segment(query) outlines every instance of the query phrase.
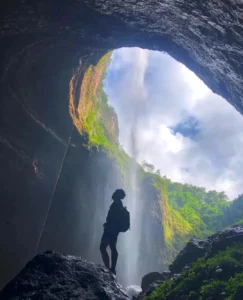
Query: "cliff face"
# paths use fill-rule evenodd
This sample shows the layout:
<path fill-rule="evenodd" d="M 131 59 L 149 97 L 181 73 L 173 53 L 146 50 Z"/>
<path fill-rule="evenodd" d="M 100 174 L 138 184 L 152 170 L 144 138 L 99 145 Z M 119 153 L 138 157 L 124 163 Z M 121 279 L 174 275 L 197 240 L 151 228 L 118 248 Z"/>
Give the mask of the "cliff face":
<path fill-rule="evenodd" d="M 1 183 L 0 194 L 1 198 L 0 215 L 0 263 L 5 272 L 0 274 L 0 286 L 5 283 L 35 254 L 38 241 L 51 199 L 54 195 L 53 201 L 39 250 L 51 248 L 79 255 L 91 255 L 90 249 L 96 249 L 97 243 L 82 248 L 83 241 L 88 242 L 91 230 L 86 224 L 96 202 L 108 197 L 121 181 L 114 165 L 105 158 L 102 153 L 95 153 L 91 156 L 89 151 L 82 147 L 82 140 L 73 127 L 68 108 L 69 83 L 77 66 L 82 66 L 77 84 L 80 85 L 84 72 L 90 64 L 95 65 L 108 50 L 126 46 L 134 46 L 165 51 L 194 71 L 212 90 L 223 96 L 242 113 L 242 42 L 241 38 L 242 16 L 242 4 L 236 1 L 211 1 L 207 3 L 196 1 L 145 1 L 121 1 L 85 1 L 86 5 L 81 1 L 49 1 L 11 0 L 6 4 L 3 0 L 0 4 L 1 23 L 0 28 L 1 47 L 0 78 L 0 173 Z M 82 201 L 75 196 L 71 197 L 69 193 L 73 193 L 76 187 L 82 196 Z M 60 180 L 54 193 L 57 180 L 63 164 Z M 74 133 L 67 151 L 67 146 L 72 132 Z M 103 216 L 96 216 L 102 225 Z M 82 233 L 73 230 L 78 225 Z M 103 203 L 105 212 L 108 205 Z M 87 206 L 87 200 L 93 203 Z"/>

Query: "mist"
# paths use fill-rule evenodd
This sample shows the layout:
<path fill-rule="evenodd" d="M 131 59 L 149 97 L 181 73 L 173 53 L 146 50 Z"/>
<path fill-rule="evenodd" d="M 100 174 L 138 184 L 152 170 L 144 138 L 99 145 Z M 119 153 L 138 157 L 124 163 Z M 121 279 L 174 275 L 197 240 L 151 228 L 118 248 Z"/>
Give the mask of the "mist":
<path fill-rule="evenodd" d="M 125 202 L 131 214 L 131 231 L 122 236 L 118 244 L 122 265 L 118 265 L 119 273 L 125 285 L 134 284 L 140 284 L 142 273 L 157 270 L 162 267 L 156 266 L 156 258 L 147 257 L 148 261 L 141 259 L 141 247 L 145 247 L 147 252 L 151 254 L 151 240 L 146 240 L 146 234 L 150 235 L 154 228 L 151 224 L 151 220 L 144 218 L 144 211 L 151 209 L 147 204 L 153 196 L 142 192 L 138 180 L 137 164 L 145 160 L 159 170 L 162 176 L 166 176 L 174 181 L 205 187 L 208 190 L 225 191 L 231 199 L 242 192 L 243 179 L 240 175 L 243 167 L 243 161 L 240 150 L 243 146 L 243 120 L 240 114 L 221 97 L 215 94 L 192 72 L 166 54 L 137 48 L 122 48 L 113 52 L 111 61 L 105 80 L 105 90 L 108 96 L 109 104 L 113 106 L 118 115 L 119 133 L 119 141 L 123 148 L 132 158 L 130 166 L 125 175 L 128 179 L 129 185 L 124 187 L 127 193 Z"/>
<path fill-rule="evenodd" d="M 239 115 L 225 100 L 214 94 L 190 71 L 167 55 L 136 48 L 115 50 L 105 79 L 105 90 L 108 95 L 109 104 L 113 106 L 118 116 L 119 132 L 119 142 L 130 157 L 128 166 L 122 173 L 115 161 L 104 152 L 95 148 L 89 149 L 84 148 L 79 133 L 74 133 L 71 142 L 75 147 L 69 147 L 40 245 L 39 252 L 45 250 L 47 245 L 52 249 L 84 257 L 94 262 L 102 264 L 99 246 L 107 214 L 112 201 L 111 197 L 116 188 L 124 188 L 126 196 L 123 202 L 130 212 L 131 228 L 128 232 L 119 234 L 117 247 L 119 254 L 117 266 L 117 277 L 119 282 L 126 286 L 135 284 L 140 285 L 142 276 L 150 272 L 167 270 L 166 261 L 181 250 L 182 244 L 171 253 L 166 244 L 160 207 L 158 191 L 154 188 L 149 178 L 141 178 L 141 167 L 137 164 L 144 160 L 154 165 L 156 170 L 160 170 L 161 176 L 165 175 L 173 181 L 186 182 L 209 189 L 224 190 L 233 197 L 236 193 L 241 192 L 239 168 L 231 162 L 242 163 L 239 151 L 242 141 L 241 129 L 243 124 Z M 55 229 L 60 227 L 60 233 L 66 232 L 64 239 Z M 232 122 L 223 122 L 228 115 Z M 73 203 L 69 213 L 68 200 Z M 75 165 L 69 163 L 76 160 Z M 70 183 L 66 190 L 66 182 Z"/>

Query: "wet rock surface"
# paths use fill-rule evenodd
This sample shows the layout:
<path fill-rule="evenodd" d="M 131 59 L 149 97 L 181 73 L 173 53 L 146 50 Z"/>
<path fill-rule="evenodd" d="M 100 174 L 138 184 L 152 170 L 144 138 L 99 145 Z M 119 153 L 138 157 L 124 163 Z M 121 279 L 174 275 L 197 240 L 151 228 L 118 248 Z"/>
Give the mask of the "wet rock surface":
<path fill-rule="evenodd" d="M 236 227 L 229 228 L 219 232 L 211 236 L 205 241 L 193 239 L 189 241 L 185 247 L 177 256 L 173 263 L 169 267 L 172 274 L 176 274 L 182 272 L 184 268 L 188 268 L 189 265 L 197 260 L 197 259 L 205 256 L 208 257 L 214 256 L 216 254 L 220 251 L 225 250 L 229 246 L 233 245 L 234 243 L 241 242 L 243 243 L 243 226 L 234 226 Z"/>
<path fill-rule="evenodd" d="M 187 244 L 183 250 L 179 253 L 174 261 L 170 266 L 169 268 L 172 273 L 175 274 L 182 272 L 183 269 L 189 264 L 196 261 L 198 258 L 202 257 L 206 254 L 209 249 L 210 245 L 210 243 L 206 241 L 196 240 L 198 239 L 191 239 Z"/>
<path fill-rule="evenodd" d="M 229 291 L 225 287 L 225 283 L 228 283 L 231 279 L 230 289 L 231 297 L 230 299 L 236 300 L 243 299 L 243 292 L 241 280 L 243 269 L 241 264 L 242 258 L 242 251 L 238 252 L 235 249 L 234 256 L 224 256 L 224 259 L 220 260 L 219 258 L 213 263 L 209 264 L 205 263 L 209 259 L 213 258 L 222 251 L 226 250 L 229 247 L 237 249 L 238 245 L 243 245 L 243 226 L 237 226 L 223 230 L 211 236 L 206 241 L 195 240 L 191 240 L 179 254 L 170 267 L 171 273 L 168 279 L 171 283 L 164 289 L 166 290 L 162 297 L 156 289 L 164 281 L 155 281 L 148 286 L 145 292 L 143 291 L 137 299 L 141 299 L 145 296 L 150 296 L 153 292 L 158 293 L 153 299 L 160 299 L 160 297 L 167 300 L 178 299 L 184 300 L 185 299 L 199 299 L 200 296 L 203 299 L 220 299 L 224 300 L 229 299 Z M 193 262 L 202 257 L 206 258 L 203 263 L 194 267 Z M 207 294 L 202 296 L 202 291 L 205 290 L 205 285 L 208 290 Z M 232 283 L 235 276 L 239 276 L 236 282 Z M 216 281 L 219 286 L 214 285 Z"/>
<path fill-rule="evenodd" d="M 235 243 L 239 242 L 243 242 L 243 227 L 241 226 L 234 226 L 233 228 L 229 228 L 219 232 L 209 237 L 209 242 L 211 243 L 211 247 L 209 252 L 208 252 L 207 256 L 212 256 L 219 252 L 223 250 L 227 247 Z"/>
<path fill-rule="evenodd" d="M 143 292 L 144 293 L 140 295 L 140 299 L 144 298 L 142 297 L 149 296 L 158 286 L 159 288 L 159 286 L 164 280 L 161 281 L 157 280 L 155 281 L 149 285 L 147 289 Z"/>
<path fill-rule="evenodd" d="M 165 271 L 162 273 L 156 272 L 152 272 L 147 274 L 142 278 L 142 282 L 141 284 L 142 290 L 140 294 L 138 295 L 136 299 L 139 300 L 150 295 L 161 283 L 170 279 L 172 275 L 170 271 Z"/>
<path fill-rule="evenodd" d="M 86 299 L 93 300 L 103 299 L 108 300 L 127 300 L 129 298 L 121 286 L 117 282 L 113 274 L 104 268 L 81 258 L 63 255 L 49 251 L 37 256 L 27 264 L 17 277 L 12 280 L 0 293 L 0 299 L 9 300 L 30 300 L 35 299 L 52 300 L 69 300 L 78 299 L 82 300 Z"/>
<path fill-rule="evenodd" d="M 142 291 L 143 292 L 144 292 L 148 289 L 150 285 L 154 283 L 156 281 L 164 281 L 168 278 L 162 274 L 158 272 L 153 272 L 146 274 L 142 279 L 141 285 Z"/>

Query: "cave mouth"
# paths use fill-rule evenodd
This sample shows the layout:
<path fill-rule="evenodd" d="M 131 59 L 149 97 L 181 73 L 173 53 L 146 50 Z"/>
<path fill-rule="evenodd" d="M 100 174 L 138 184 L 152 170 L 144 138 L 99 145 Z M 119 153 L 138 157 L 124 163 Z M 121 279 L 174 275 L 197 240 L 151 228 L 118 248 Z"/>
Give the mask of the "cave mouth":
<path fill-rule="evenodd" d="M 242 40 L 240 22 L 241 4 L 231 1 L 222 4 L 214 2 L 207 6 L 203 1 L 185 2 L 178 1 L 164 4 L 127 1 L 121 4 L 117 1 L 111 5 L 109 1 L 72 1 L 72 5 L 67 1 L 42 1 L 37 5 L 32 1 L 12 1 L 0 10 L 4 24 L 1 29 L 2 44 L 1 81 L 1 154 L 2 196 L 1 217 L 1 244 L 5 246 L 1 252 L 1 264 L 6 272 L 0 273 L 0 286 L 12 278 L 34 254 L 36 243 L 47 214 L 50 200 L 53 196 L 53 201 L 39 250 L 52 249 L 63 252 L 86 256 L 93 261 L 96 257 L 91 255 L 99 246 L 88 247 L 81 252 L 82 245 L 89 244 L 90 231 L 87 224 L 94 215 L 93 206 L 100 203 L 99 194 L 103 193 L 103 198 L 108 195 L 109 186 L 104 192 L 104 181 L 112 178 L 92 172 L 90 165 L 96 163 L 86 149 L 82 148 L 82 140 L 73 128 L 72 119 L 81 134 L 84 119 L 80 119 L 75 110 L 79 108 L 73 101 L 80 90 L 79 79 L 91 63 L 95 66 L 98 60 L 107 50 L 127 46 L 135 46 L 166 51 L 196 73 L 214 91 L 223 96 L 242 113 L 242 65 Z M 119 159 L 119 164 L 123 167 L 128 157 L 122 152 L 117 151 L 117 144 L 103 138 L 98 139 L 92 128 L 102 129 L 93 117 L 94 127 L 89 128 L 90 146 L 95 144 L 100 147 L 105 144 L 109 155 Z M 219 145 L 227 151 L 216 153 L 218 165 L 225 163 L 229 146 L 237 152 L 243 148 L 233 141 L 235 130 L 225 144 Z M 52 196 L 67 144 L 70 139 L 73 147 L 69 147 L 55 195 Z M 73 76 L 70 86 L 70 105 L 71 121 L 67 107 L 68 84 L 79 59 L 80 67 L 77 77 Z M 235 121 L 234 117 L 226 115 L 220 125 L 226 130 L 221 134 L 224 139 L 228 124 Z M 232 157 L 227 163 L 241 170 L 241 159 Z M 228 174 L 239 186 L 243 185 L 229 169 Z M 107 160 L 101 155 L 96 155 L 97 161 L 101 164 Z M 200 170 L 212 167 L 201 163 Z M 77 228 L 82 228 L 83 237 L 77 232 Z M 238 123 L 235 127 L 239 128 L 239 140 L 242 130 Z M 76 192 L 79 186 L 83 183 L 77 198 Z M 99 224 L 93 228 L 101 228 L 103 224 Z M 38 166 L 41 171 L 36 177 Z M 152 235 L 151 242 L 157 238 Z M 205 225 L 210 224 L 206 218 Z M 88 114 L 91 120 L 94 115 Z M 209 151 L 212 145 L 205 148 Z M 92 199 L 88 205 L 87 199 Z"/>
<path fill-rule="evenodd" d="M 204 187 L 208 190 L 224 191 L 230 200 L 242 193 L 241 187 L 243 183 L 239 173 L 243 166 L 243 162 L 238 151 L 243 145 L 243 121 L 242 117 L 225 99 L 214 93 L 191 71 L 166 53 L 133 47 L 131 48 L 121 48 L 110 51 L 102 57 L 96 66 L 90 66 L 85 73 L 81 86 L 79 103 L 76 111 L 83 116 L 82 123 L 75 114 L 71 104 L 70 112 L 78 131 L 86 131 L 90 144 L 107 148 L 110 155 L 117 156 L 115 148 L 118 144 L 129 156 L 134 158 L 145 170 L 165 176 L 176 182 Z M 95 105 L 91 97 L 97 97 L 98 101 Z M 102 98 L 105 105 L 97 107 L 98 103 L 102 103 Z M 109 146 L 109 140 L 114 141 L 113 145 Z M 85 122 L 85 128 L 81 129 Z"/>
<path fill-rule="evenodd" d="M 81 61 L 70 82 L 69 112 L 74 125 L 80 134 L 90 155 L 97 158 L 96 162 L 92 159 L 88 168 L 97 176 L 102 178 L 102 183 L 95 201 L 95 219 L 92 208 L 89 219 L 93 220 L 92 232 L 87 239 L 93 251 L 99 247 L 92 247 L 98 243 L 97 229 L 102 226 L 100 222 L 105 219 L 109 204 L 107 200 L 118 186 L 124 188 L 127 195 L 123 204 L 129 208 L 132 230 L 118 239 L 118 247 L 123 259 L 118 262 L 118 273 L 124 285 L 137 284 L 141 281 L 141 275 L 159 269 L 164 271 L 190 238 L 203 238 L 235 221 L 228 215 L 229 207 L 234 207 L 235 201 L 229 202 L 227 195 L 232 199 L 242 192 L 238 164 L 241 160 L 237 149 L 241 148 L 243 140 L 240 131 L 243 126 L 242 116 L 220 96 L 213 94 L 199 78 L 184 66 L 165 53 L 138 48 L 122 48 L 108 52 L 97 60 L 96 66 Z M 87 256 L 92 260 L 97 260 L 97 253 Z M 79 200 L 82 190 L 78 184 L 77 191 Z M 93 180 L 89 186 L 94 189 Z M 155 249 L 156 254 L 150 249 Z"/>

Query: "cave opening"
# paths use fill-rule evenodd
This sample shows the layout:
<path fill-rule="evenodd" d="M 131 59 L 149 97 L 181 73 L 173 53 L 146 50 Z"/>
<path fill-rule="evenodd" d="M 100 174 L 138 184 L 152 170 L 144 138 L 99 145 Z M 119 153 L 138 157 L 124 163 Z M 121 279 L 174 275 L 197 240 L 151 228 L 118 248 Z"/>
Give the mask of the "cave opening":
<path fill-rule="evenodd" d="M 242 183 L 239 171 L 243 163 L 241 156 L 238 151 L 242 146 L 242 135 L 243 121 L 241 115 L 224 99 L 211 91 L 194 73 L 165 53 L 138 48 L 122 48 L 113 52 L 104 83 L 104 90 L 107 95 L 108 102 L 115 110 L 118 115 L 119 141 L 129 155 L 133 155 L 131 142 L 134 126 L 138 129 L 137 136 L 136 154 L 138 162 L 147 161 L 151 168 L 158 171 L 172 180 L 178 182 L 202 186 L 209 190 L 224 191 L 231 200 L 242 193 Z"/>
<path fill-rule="evenodd" d="M 121 249 L 121 261 L 118 265 L 118 274 L 125 285 L 139 284 L 142 274 L 159 268 L 166 269 L 169 263 L 190 238 L 203 238 L 210 232 L 214 232 L 233 221 L 227 210 L 231 206 L 229 200 L 241 201 L 242 185 L 239 172 L 243 163 L 238 149 L 242 148 L 243 138 L 241 132 L 243 125 L 242 117 L 226 100 L 212 92 L 194 73 L 165 53 L 138 48 L 121 48 L 107 53 L 99 60 L 96 66 L 88 66 L 81 82 L 78 86 L 78 94 L 74 93 L 76 80 L 80 74 L 79 69 L 72 79 L 70 85 L 70 113 L 74 123 L 80 134 L 86 137 L 88 149 L 97 149 L 113 160 L 118 168 L 119 177 L 118 182 L 128 192 L 125 202 L 131 213 L 132 231 L 120 238 L 118 244 Z M 108 206 L 103 204 L 94 208 L 97 209 L 93 235 L 97 239 L 96 229 Z M 157 241 L 154 245 L 149 237 L 154 230 Z M 152 255 L 151 244 L 155 249 Z M 75 106 L 75 94 L 78 99 Z M 92 245 L 98 244 L 93 239 Z M 162 228 L 158 225 L 162 221 Z"/>
<path fill-rule="evenodd" d="M 118 49 L 122 47 L 138 47 L 166 52 L 192 70 L 215 92 L 222 96 L 242 114 L 243 110 L 242 99 L 242 1 L 212 1 L 208 4 L 201 1 L 147 1 L 104 1 L 96 0 L 74 1 L 43 0 L 36 3 L 30 0 L 2 2 L 0 12 L 2 23 L 0 31 L 1 38 L 0 89 L 1 94 L 0 115 L 0 138 L 1 191 L 0 261 L 3 270 L 0 274 L 0 288 L 16 275 L 35 254 L 39 239 L 38 253 L 48 249 L 84 257 L 100 263 L 99 242 L 102 232 L 102 225 L 110 203 L 106 201 L 118 185 L 124 185 L 132 196 L 131 175 L 127 162 L 137 171 L 138 197 L 148 209 L 142 213 L 142 232 L 140 252 L 136 260 L 145 262 L 129 278 L 120 259 L 118 277 L 123 284 L 140 283 L 139 279 L 148 271 L 164 270 L 190 237 L 196 236 L 201 238 L 225 227 L 242 221 L 242 195 L 232 202 L 226 201 L 224 194 L 176 183 L 151 171 L 155 163 L 146 155 L 147 164 L 142 169 L 122 151 L 117 151 L 117 144 L 110 144 L 108 139 L 97 138 L 90 128 L 90 144 L 86 140 L 87 135 L 80 135 L 82 125 L 77 114 L 81 81 L 89 66 L 93 65 L 91 73 L 101 57 L 110 49 Z M 225 186 L 234 193 L 238 190 L 236 173 L 231 170 L 241 170 L 241 158 L 225 159 L 231 155 L 229 147 L 240 153 L 241 146 L 232 139 L 235 135 L 241 140 L 241 126 L 236 117 L 217 108 L 222 118 L 214 119 L 210 108 L 216 109 L 210 102 L 201 112 L 210 117 L 207 124 L 209 130 L 216 121 L 223 130 L 219 131 L 223 140 L 230 136 L 224 144 L 216 144 L 215 160 L 220 167 L 228 160 L 228 167 L 233 166 L 225 176 L 220 176 Z M 172 136 L 196 137 L 200 134 L 193 118 L 187 121 L 194 131 L 188 129 L 188 124 L 179 123 L 166 130 Z M 99 151 L 91 143 L 101 145 L 105 143 L 109 151 Z M 215 133 L 211 133 L 211 142 L 205 150 L 212 152 Z M 199 160 L 200 170 L 212 168 L 210 164 L 205 165 Z M 189 173 L 187 166 L 180 166 L 184 175 Z M 197 171 L 193 178 L 210 182 L 208 178 L 199 178 Z M 212 171 L 212 185 L 219 173 Z M 126 256 L 126 250 L 121 250 L 121 258 Z M 126 244 L 122 238 L 119 242 L 121 246 Z M 68 110 L 68 92 L 71 96 Z M 102 129 L 96 121 L 95 128 Z M 74 73 L 69 89 L 69 81 Z M 236 184 L 232 188 L 232 179 Z M 193 151 L 191 158 L 196 158 Z M 229 129 L 230 122 L 234 128 Z M 107 114 L 113 115 L 110 109 Z"/>

